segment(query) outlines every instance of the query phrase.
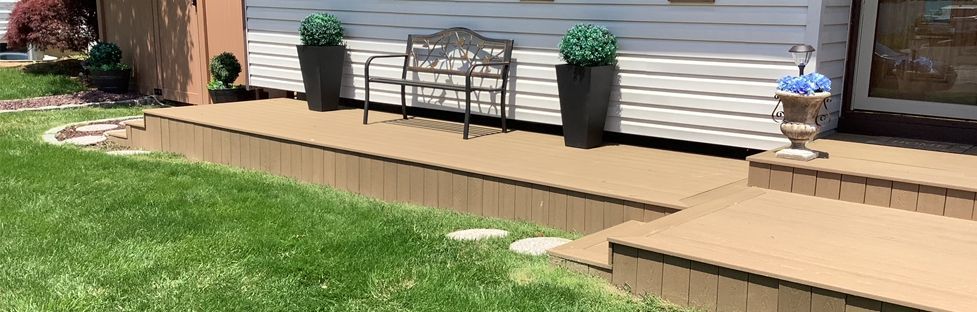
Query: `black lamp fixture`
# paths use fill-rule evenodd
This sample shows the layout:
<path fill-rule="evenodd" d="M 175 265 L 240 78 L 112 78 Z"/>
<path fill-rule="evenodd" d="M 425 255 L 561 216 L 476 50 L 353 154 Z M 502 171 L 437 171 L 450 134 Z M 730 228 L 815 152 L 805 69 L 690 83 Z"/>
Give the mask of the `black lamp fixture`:
<path fill-rule="evenodd" d="M 813 56 L 816 49 L 809 45 L 804 44 L 802 45 L 796 45 L 790 48 L 789 52 L 792 54 L 793 58 L 799 69 L 800 75 L 804 75 L 805 71 L 805 68 L 809 63 Z"/>

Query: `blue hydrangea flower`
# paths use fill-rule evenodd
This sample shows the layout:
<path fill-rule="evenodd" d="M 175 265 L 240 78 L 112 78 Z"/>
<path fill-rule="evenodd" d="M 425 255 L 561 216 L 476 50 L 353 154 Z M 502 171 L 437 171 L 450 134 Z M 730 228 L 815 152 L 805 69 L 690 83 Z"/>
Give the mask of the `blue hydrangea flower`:
<path fill-rule="evenodd" d="M 781 91 L 805 95 L 813 95 L 818 92 L 830 92 L 831 88 L 831 80 L 823 75 L 816 73 L 813 73 L 801 76 L 785 76 L 778 80 L 778 85 L 777 89 Z"/>
<path fill-rule="evenodd" d="M 815 92 L 830 92 L 832 83 L 830 79 L 823 75 L 818 73 L 811 73 L 803 76 L 803 78 L 809 82 L 813 83 L 816 87 Z"/>

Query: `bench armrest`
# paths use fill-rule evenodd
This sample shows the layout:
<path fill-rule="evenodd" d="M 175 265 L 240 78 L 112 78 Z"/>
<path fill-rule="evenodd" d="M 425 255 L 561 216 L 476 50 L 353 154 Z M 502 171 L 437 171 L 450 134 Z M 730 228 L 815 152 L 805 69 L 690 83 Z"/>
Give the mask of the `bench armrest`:
<path fill-rule="evenodd" d="M 505 84 L 505 80 L 507 80 L 508 73 L 508 69 L 511 63 L 512 62 L 506 61 L 504 62 L 489 62 L 483 63 L 473 64 L 469 70 L 466 76 L 466 85 L 470 88 L 475 70 L 481 67 L 496 66 L 503 66 L 502 73 L 501 71 L 502 76 L 503 84 Z"/>
<path fill-rule="evenodd" d="M 381 55 L 369 57 L 366 62 L 365 67 L 365 77 L 368 81 L 369 80 L 370 74 L 370 67 L 372 63 L 375 59 L 382 58 L 406 58 L 410 57 L 406 54 L 392 54 L 390 55 Z M 406 73 L 406 68 L 403 68 L 404 72 Z"/>

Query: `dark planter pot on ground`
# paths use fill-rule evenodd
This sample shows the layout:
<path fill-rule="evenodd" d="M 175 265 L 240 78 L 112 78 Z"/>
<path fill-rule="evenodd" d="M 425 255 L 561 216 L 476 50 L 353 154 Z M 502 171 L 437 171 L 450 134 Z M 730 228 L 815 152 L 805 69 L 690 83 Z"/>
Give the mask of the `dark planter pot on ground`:
<path fill-rule="evenodd" d="M 126 69 L 124 70 L 111 70 L 107 71 L 97 70 L 90 70 L 89 77 L 89 82 L 97 88 L 98 90 L 111 93 L 117 93 L 119 94 L 128 92 L 131 78 L 131 69 Z"/>
<path fill-rule="evenodd" d="M 299 45 L 297 48 L 309 109 L 315 111 L 330 111 L 338 109 L 346 51 L 346 46 L 311 46 Z"/>
<path fill-rule="evenodd" d="M 242 87 L 242 88 L 227 89 L 213 90 L 209 90 L 209 94 L 213 103 L 215 104 L 222 103 L 237 102 L 254 100 L 254 94 L 253 92 Z"/>
<path fill-rule="evenodd" d="M 564 136 L 566 146 L 589 149 L 599 146 L 603 143 L 603 135 L 612 86 L 615 75 L 615 65 L 592 67 L 586 67 L 564 64 L 556 66 L 559 89 L 560 102 Z"/>

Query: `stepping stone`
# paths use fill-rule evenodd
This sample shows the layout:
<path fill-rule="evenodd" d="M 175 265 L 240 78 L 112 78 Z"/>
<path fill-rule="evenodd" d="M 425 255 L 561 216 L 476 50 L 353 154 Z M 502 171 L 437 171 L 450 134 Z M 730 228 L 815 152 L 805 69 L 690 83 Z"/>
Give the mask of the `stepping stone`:
<path fill-rule="evenodd" d="M 100 135 L 94 136 L 85 136 L 73 138 L 68 139 L 62 142 L 70 144 L 81 146 L 87 146 L 96 144 L 105 141 L 107 137 Z"/>
<path fill-rule="evenodd" d="M 556 237 L 538 237 L 534 238 L 529 238 L 516 241 L 511 244 L 509 248 L 512 251 L 517 253 L 535 256 L 544 255 L 548 250 L 565 244 L 571 242 L 570 240 Z"/>
<path fill-rule="evenodd" d="M 152 153 L 148 151 L 138 150 L 120 150 L 118 151 L 111 151 L 107 152 L 108 155 L 117 156 L 129 156 L 142 155 Z"/>
<path fill-rule="evenodd" d="M 96 124 L 92 125 L 88 125 L 76 128 L 76 131 L 83 132 L 101 132 L 105 131 L 119 128 L 119 126 L 114 124 Z"/>
<path fill-rule="evenodd" d="M 450 233 L 446 235 L 449 238 L 460 241 L 478 241 L 483 239 L 498 238 L 506 237 L 509 233 L 507 231 L 496 229 L 469 229 L 467 230 L 462 230 Z"/>

